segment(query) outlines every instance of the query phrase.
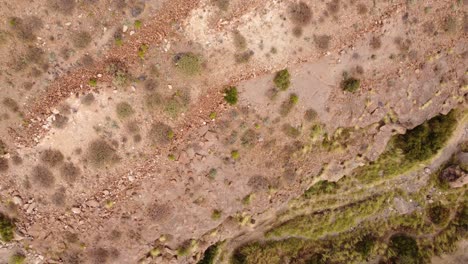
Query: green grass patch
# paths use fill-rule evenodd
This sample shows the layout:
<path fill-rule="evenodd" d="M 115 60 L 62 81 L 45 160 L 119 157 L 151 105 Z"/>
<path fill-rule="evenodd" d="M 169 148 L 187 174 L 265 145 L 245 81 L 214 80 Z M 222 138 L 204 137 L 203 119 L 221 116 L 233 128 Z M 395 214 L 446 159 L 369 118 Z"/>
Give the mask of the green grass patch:
<path fill-rule="evenodd" d="M 345 91 L 347 91 L 353 93 L 357 91 L 360 87 L 361 82 L 360 81 L 359 79 L 352 77 L 346 77 L 341 83 L 341 88 Z"/>
<path fill-rule="evenodd" d="M 218 257 L 221 251 L 220 246 L 222 245 L 219 242 L 213 245 L 212 245 L 206 249 L 203 255 L 203 258 L 196 264 L 215 264 Z"/>
<path fill-rule="evenodd" d="M 314 196 L 324 194 L 333 194 L 337 192 L 335 191 L 339 188 L 337 183 L 336 182 L 332 182 L 325 180 L 321 180 L 316 183 L 308 189 L 305 191 L 304 196 L 308 199 Z"/>
<path fill-rule="evenodd" d="M 407 171 L 415 165 L 428 159 L 435 155 L 443 146 L 451 136 L 456 127 L 457 121 L 455 110 L 445 115 L 439 115 L 408 131 L 406 134 L 393 136 L 389 142 L 385 150 L 376 161 L 370 163 L 353 171 L 353 175 L 363 183 L 370 183 L 377 180 L 398 175 Z"/>

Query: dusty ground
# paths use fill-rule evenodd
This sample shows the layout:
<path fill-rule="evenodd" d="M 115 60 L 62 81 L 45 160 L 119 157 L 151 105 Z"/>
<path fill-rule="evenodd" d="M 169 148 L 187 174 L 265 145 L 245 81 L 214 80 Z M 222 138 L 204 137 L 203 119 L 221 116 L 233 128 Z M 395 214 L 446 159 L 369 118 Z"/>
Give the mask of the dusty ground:
<path fill-rule="evenodd" d="M 381 153 L 392 133 L 411 128 L 436 115 L 466 105 L 467 83 L 467 1 L 308 1 L 312 15 L 309 21 L 295 22 L 288 11 L 293 1 L 232 0 L 225 11 L 210 0 L 192 1 L 146 1 L 38 0 L 34 1 L 1 1 L 0 50 L 0 138 L 7 146 L 8 169 L 1 171 L 0 190 L 2 212 L 15 219 L 18 227 L 14 241 L 1 246 L 0 258 L 6 259 L 15 251 L 23 251 L 30 263 L 136 263 L 141 260 L 151 263 L 194 263 L 209 244 L 251 232 L 267 221 L 291 199 L 301 194 L 326 163 L 333 172 L 327 177 L 336 180 L 365 159 L 373 160 Z M 308 155 L 296 157 L 296 147 L 307 140 L 311 123 L 303 118 L 307 109 L 313 109 L 329 134 L 342 127 L 356 127 L 359 132 L 345 152 L 329 152 L 319 149 L 308 150 Z M 203 58 L 200 74 L 188 77 L 174 67 L 174 55 L 191 51 Z M 90 155 L 92 143 L 99 139 L 106 143 L 114 157 L 97 167 Z M 291 75 L 291 88 L 271 98 L 275 71 L 288 68 Z M 355 93 L 344 92 L 339 86 L 344 71 L 361 78 L 361 89 Z M 174 130 L 169 139 L 152 142 L 151 131 L 154 124 L 161 127 L 160 121 Z M 239 103 L 233 107 L 223 101 L 223 89 L 234 84 L 239 90 Z M 280 106 L 292 92 L 298 95 L 298 103 L 288 115 L 281 115 Z M 192 239 L 198 241 L 198 248 L 187 256 L 176 256 L 176 250 Z M 40 157 L 49 149 L 60 151 L 64 158 L 55 164 L 46 162 Z M 115 109 L 120 102 L 127 102 L 133 109 L 129 117 L 119 117 Z M 184 106 L 175 113 L 167 108 L 171 98 L 183 97 Z M 286 136 L 281 129 L 285 123 L 299 129 L 300 134 L 294 138 Z M 151 248 L 164 243 L 164 254 L 155 258 L 147 257 Z M 162 98 L 154 110 L 146 103 L 156 92 Z M 377 127 L 372 126 L 390 115 L 399 121 Z M 116 66 L 128 77 L 118 81 L 110 68 Z M 256 197 L 250 206 L 244 206 L 241 199 L 254 192 Z M 251 223 L 241 226 L 234 219 L 248 215 Z M 42 166 L 51 172 L 46 178 L 36 175 Z M 66 166 L 75 168 L 72 176 L 63 172 Z M 213 210 L 222 211 L 219 219 L 212 219 Z M 268 192 L 263 182 L 276 188 L 276 192 Z M 230 157 L 233 150 L 240 152 L 238 160 Z M 246 132 L 251 134 L 250 140 L 243 140 Z M 138 50 L 147 47 L 143 54 Z"/>

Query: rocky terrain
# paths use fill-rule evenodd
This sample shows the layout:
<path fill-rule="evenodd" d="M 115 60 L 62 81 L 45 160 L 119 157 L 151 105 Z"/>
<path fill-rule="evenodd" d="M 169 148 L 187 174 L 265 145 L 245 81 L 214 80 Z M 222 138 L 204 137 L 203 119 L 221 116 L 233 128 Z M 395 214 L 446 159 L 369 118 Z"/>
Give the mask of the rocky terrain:
<path fill-rule="evenodd" d="M 99 0 L 60 0 L 0 1 L 0 92 L 0 263 L 424 263 L 467 263 L 465 250 L 468 233 L 467 185 L 468 155 L 467 95 L 468 91 L 468 1 L 440 1 L 396 0 L 388 1 L 354 0 Z"/>

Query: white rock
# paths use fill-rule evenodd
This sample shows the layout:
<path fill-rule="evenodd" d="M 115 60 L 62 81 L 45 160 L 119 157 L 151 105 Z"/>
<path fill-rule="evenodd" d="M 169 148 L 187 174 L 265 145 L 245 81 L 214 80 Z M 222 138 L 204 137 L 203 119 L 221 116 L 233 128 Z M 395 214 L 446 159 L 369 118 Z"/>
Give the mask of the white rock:
<path fill-rule="evenodd" d="M 135 35 L 135 31 L 131 30 L 133 31 L 130 31 L 129 35 L 130 34 L 131 37 L 134 33 Z"/>
<path fill-rule="evenodd" d="M 124 25 L 122 30 L 124 33 L 127 32 L 128 28 L 128 26 L 126 25 Z"/>
<path fill-rule="evenodd" d="M 22 205 L 23 201 L 21 197 L 19 196 L 14 196 L 12 199 L 13 204 L 18 205 Z"/>
<path fill-rule="evenodd" d="M 70 210 L 75 214 L 80 214 L 81 213 L 81 209 L 77 207 L 74 207 Z"/>

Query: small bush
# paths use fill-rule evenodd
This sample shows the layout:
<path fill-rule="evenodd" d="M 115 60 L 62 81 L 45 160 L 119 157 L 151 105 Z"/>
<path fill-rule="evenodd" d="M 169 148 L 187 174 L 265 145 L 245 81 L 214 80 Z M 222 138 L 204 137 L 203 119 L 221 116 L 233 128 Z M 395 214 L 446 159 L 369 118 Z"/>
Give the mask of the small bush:
<path fill-rule="evenodd" d="M 25 263 L 26 256 L 20 253 L 16 253 L 14 254 L 10 257 L 9 264 L 21 264 Z"/>
<path fill-rule="evenodd" d="M 196 75 L 200 73 L 202 68 L 201 64 L 202 62 L 200 57 L 199 56 L 189 52 L 185 53 L 177 54 L 174 60 L 175 60 L 175 64 L 178 69 L 183 73 L 187 75 L 192 76 Z"/>
<path fill-rule="evenodd" d="M 428 215 L 431 221 L 432 222 L 437 225 L 441 225 L 445 224 L 448 220 L 450 216 L 450 210 L 442 205 L 440 204 L 436 204 L 438 205 L 433 205 L 428 208 Z"/>
<path fill-rule="evenodd" d="M 87 47 L 91 42 L 92 41 L 92 37 L 90 33 L 85 31 L 74 32 L 71 38 L 72 43 L 75 48 L 79 49 L 83 49 Z"/>
<path fill-rule="evenodd" d="M 290 125 L 291 124 L 284 124 L 282 127 L 282 129 L 283 133 L 289 137 L 294 138 L 296 138 L 300 136 L 300 131 L 299 129 L 295 127 Z"/>
<path fill-rule="evenodd" d="M 415 264 L 420 263 L 420 257 L 419 248 L 415 239 L 411 237 L 404 234 L 396 234 L 391 237 L 390 240 L 388 251 L 389 256 L 393 263 L 403 263 L 410 264 L 414 263 Z"/>
<path fill-rule="evenodd" d="M 153 144 L 156 145 L 160 144 L 163 145 L 170 143 L 174 136 L 174 132 L 170 126 L 161 122 L 157 122 L 153 124 L 152 125 L 148 134 L 148 137 Z"/>
<path fill-rule="evenodd" d="M 93 94 L 91 93 L 89 93 L 87 94 L 81 98 L 81 103 L 88 106 L 92 104 L 95 100 L 95 98 Z"/>
<path fill-rule="evenodd" d="M 96 78 L 92 78 L 88 81 L 88 85 L 92 87 L 96 87 L 97 85 L 97 80 Z"/>
<path fill-rule="evenodd" d="M 167 103 L 164 109 L 167 114 L 173 118 L 175 118 L 181 113 L 187 110 L 188 106 L 190 103 L 190 95 L 188 91 L 189 90 L 177 90 L 172 96 L 167 102 Z"/>
<path fill-rule="evenodd" d="M 142 22 L 139 20 L 135 20 L 134 25 L 135 29 L 140 29 L 142 25 Z"/>
<path fill-rule="evenodd" d="M 203 258 L 196 264 L 215 264 L 216 259 L 218 256 L 220 252 L 220 244 L 218 243 L 213 245 L 212 245 L 207 248 L 203 255 Z"/>
<path fill-rule="evenodd" d="M 370 235 L 367 235 L 363 237 L 355 244 L 355 248 L 356 252 L 360 253 L 363 257 L 367 258 L 368 257 L 375 246 L 376 239 L 374 236 Z"/>
<path fill-rule="evenodd" d="M 0 138 L 0 156 L 2 156 L 8 153 L 8 150 L 6 145 Z"/>
<path fill-rule="evenodd" d="M 9 164 L 7 159 L 0 157 L 0 172 L 4 172 L 8 170 L 9 168 Z"/>
<path fill-rule="evenodd" d="M 309 122 L 310 122 L 314 121 L 317 117 L 317 113 L 314 109 L 310 108 L 311 109 L 306 110 L 304 114 L 304 119 Z"/>
<path fill-rule="evenodd" d="M 116 150 L 104 140 L 102 139 L 98 139 L 94 140 L 90 143 L 88 148 L 87 157 L 91 164 L 97 167 L 101 167 L 102 166 L 111 164 L 117 161 L 118 157 L 116 153 Z"/>
<path fill-rule="evenodd" d="M 63 162 L 64 158 L 63 154 L 58 150 L 48 149 L 41 153 L 41 161 L 52 167 L 54 167 L 59 164 Z"/>
<path fill-rule="evenodd" d="M 353 93 L 357 91 L 360 87 L 360 80 L 353 77 L 347 77 L 342 81 L 341 86 L 344 91 L 347 91 Z"/>
<path fill-rule="evenodd" d="M 239 151 L 235 150 L 234 150 L 232 151 L 231 152 L 231 158 L 234 160 L 236 160 L 240 158 L 240 156 Z"/>
<path fill-rule="evenodd" d="M 320 49 L 325 50 L 329 48 L 331 40 L 332 39 L 331 36 L 325 35 L 320 35 L 318 36 L 314 36 L 314 42 L 316 47 Z"/>
<path fill-rule="evenodd" d="M 270 185 L 270 181 L 265 177 L 260 175 L 256 175 L 251 177 L 250 177 L 247 183 L 248 186 L 252 188 L 253 191 L 267 191 Z"/>
<path fill-rule="evenodd" d="M 245 50 L 247 47 L 247 42 L 244 36 L 238 31 L 234 31 L 233 33 L 233 37 L 234 45 L 237 49 L 241 50 Z"/>
<path fill-rule="evenodd" d="M 117 116 L 122 119 L 125 119 L 133 115 L 134 113 L 134 111 L 132 107 L 129 103 L 125 102 L 121 102 L 117 104 L 116 107 Z"/>
<path fill-rule="evenodd" d="M 234 58 L 236 63 L 247 63 L 251 58 L 254 54 L 254 51 L 250 50 L 245 50 L 247 51 L 241 52 L 234 54 Z"/>
<path fill-rule="evenodd" d="M 154 110 L 161 106 L 163 102 L 162 96 L 159 93 L 155 92 L 146 96 L 145 103 L 148 109 L 153 110 Z"/>
<path fill-rule="evenodd" d="M 222 214 L 223 213 L 219 210 L 216 209 L 212 211 L 212 215 L 211 216 L 212 220 L 216 220 L 215 221 L 220 219 Z"/>
<path fill-rule="evenodd" d="M 34 41 L 36 38 L 36 34 L 35 36 L 36 31 L 42 28 L 43 27 L 43 23 L 41 19 L 35 16 L 26 16 L 28 17 L 24 17 L 24 19 L 16 17 L 13 17 L 9 19 L 9 23 L 16 36 L 17 37 L 22 40 L 27 41 Z"/>
<path fill-rule="evenodd" d="M 258 134 L 255 130 L 251 129 L 247 129 L 243 134 L 240 139 L 241 139 L 241 143 L 243 146 L 252 147 L 257 142 Z"/>
<path fill-rule="evenodd" d="M 41 165 L 38 165 L 33 168 L 32 173 L 32 181 L 37 184 L 41 187 L 46 188 L 50 188 L 54 185 L 55 181 L 55 178 L 51 171 L 45 167 Z"/>
<path fill-rule="evenodd" d="M 80 169 L 70 162 L 68 162 L 63 164 L 60 170 L 61 177 L 68 183 L 71 184 L 75 182 L 77 178 L 81 173 Z"/>
<path fill-rule="evenodd" d="M 376 50 L 380 48 L 382 44 L 381 41 L 381 39 L 379 37 L 373 36 L 370 41 L 369 44 L 372 49 Z"/>
<path fill-rule="evenodd" d="M 2 241 L 7 242 L 11 241 L 14 237 L 14 232 L 15 226 L 12 220 L 6 216 L 4 214 L 0 213 L 0 237 Z"/>
<path fill-rule="evenodd" d="M 211 2 L 221 10 L 223 11 L 227 11 L 229 7 L 229 4 L 230 0 L 211 0 Z"/>
<path fill-rule="evenodd" d="M 283 69 L 283 70 L 277 72 L 275 76 L 273 81 L 277 88 L 283 91 L 287 90 L 290 86 L 290 74 L 288 70 L 287 69 Z"/>
<path fill-rule="evenodd" d="M 144 59 L 146 53 L 147 53 L 149 46 L 147 44 L 143 44 L 139 47 L 138 52 L 138 56 L 142 59 Z"/>
<path fill-rule="evenodd" d="M 298 102 L 298 97 L 296 94 L 292 93 L 287 100 L 282 103 L 280 107 L 280 111 L 279 111 L 281 116 L 285 116 L 289 114 L 293 108 Z"/>
<path fill-rule="evenodd" d="M 224 98 L 227 103 L 231 105 L 235 105 L 237 103 L 238 99 L 238 94 L 237 87 L 233 86 L 231 86 L 224 89 Z"/>
<path fill-rule="evenodd" d="M 296 3 L 294 3 L 289 6 L 289 12 L 290 18 L 293 23 L 297 25 L 302 26 L 309 24 L 312 18 L 312 12 L 309 6 L 305 3 L 301 1 L 302 2 Z"/>
<path fill-rule="evenodd" d="M 336 182 L 332 182 L 325 180 L 321 180 L 316 183 L 308 189 L 306 190 L 304 194 L 306 198 L 310 198 L 315 195 L 328 194 L 334 194 L 338 188 L 338 186 Z"/>

